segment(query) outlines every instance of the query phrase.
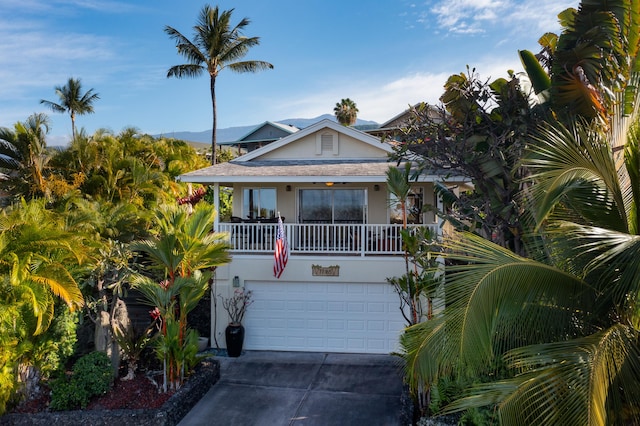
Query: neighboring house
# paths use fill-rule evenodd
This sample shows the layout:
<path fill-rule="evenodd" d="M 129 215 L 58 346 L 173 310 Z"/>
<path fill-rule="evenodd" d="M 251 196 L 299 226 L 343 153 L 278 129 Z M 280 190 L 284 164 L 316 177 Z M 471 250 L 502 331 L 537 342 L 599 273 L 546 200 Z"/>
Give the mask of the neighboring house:
<path fill-rule="evenodd" d="M 282 138 L 290 135 L 300 130 L 296 127 L 291 125 L 275 122 L 267 121 L 253 129 L 247 134 L 236 141 L 221 142 L 218 144 L 223 145 L 236 147 L 238 152 L 250 152 Z"/>
<path fill-rule="evenodd" d="M 387 121 L 381 124 L 378 128 L 365 130 L 368 133 L 376 137 L 393 140 L 402 140 L 401 130 L 402 129 L 408 126 L 411 120 L 413 113 L 412 111 L 421 105 L 418 103 L 409 108 Z M 427 104 L 427 108 L 429 108 L 429 116 L 437 121 L 440 117 L 440 112 L 434 107 Z"/>
<path fill-rule="evenodd" d="M 213 186 L 216 200 L 221 187 L 233 187 L 233 216 L 230 222 L 214 222 L 215 230 L 229 233 L 233 257 L 231 263 L 216 270 L 216 294 L 231 295 L 234 284 L 252 291 L 255 302 L 248 309 L 244 323 L 246 330 L 245 349 L 268 350 L 388 353 L 398 349 L 398 337 L 406 325 L 399 310 L 399 299 L 386 278 L 403 275 L 405 266 L 400 237 L 399 211 L 386 186 L 386 170 L 395 164 L 387 161 L 392 147 L 374 136 L 329 120 L 323 120 L 231 161 L 181 175 L 179 180 Z M 411 221 L 416 225 L 428 226 L 439 233 L 441 224 L 436 216 L 421 206 L 437 204 L 432 183 L 441 180 L 440 176 L 423 175 L 414 185 Z M 275 233 L 278 213 L 282 216 L 289 247 L 289 261 L 278 280 L 273 274 Z M 216 335 L 219 344 L 224 345 L 223 331 L 227 323 L 226 313 L 219 308 Z"/>

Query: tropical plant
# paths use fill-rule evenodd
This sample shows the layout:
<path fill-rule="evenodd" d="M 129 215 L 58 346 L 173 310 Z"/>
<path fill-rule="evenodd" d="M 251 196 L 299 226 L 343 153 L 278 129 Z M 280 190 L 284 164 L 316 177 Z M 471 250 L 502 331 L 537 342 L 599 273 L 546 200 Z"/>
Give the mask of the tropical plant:
<path fill-rule="evenodd" d="M 17 147 L 9 140 L 5 139 L 4 135 L 4 129 L 0 129 L 0 169 L 7 169 L 14 170 L 19 168 L 22 158 L 22 157 Z"/>
<path fill-rule="evenodd" d="M 524 161 L 534 183 L 525 194 L 536 208 L 533 215 L 540 245 L 530 250 L 531 258 L 522 257 L 470 233 L 445 241 L 446 257 L 450 262 L 446 276 L 446 297 L 442 302 L 443 314 L 431 321 L 413 327 L 402 339 L 412 386 L 437 383 L 440 378 L 452 372 L 461 377 L 482 376 L 500 364 L 506 367 L 506 375 L 468 389 L 467 396 L 449 405 L 445 412 L 495 404 L 503 424 L 532 424 L 595 425 L 635 423 L 639 421 L 640 360 L 638 302 L 640 294 L 638 274 L 638 203 L 640 199 L 640 132 L 638 92 L 639 75 L 633 73 L 626 90 L 618 90 L 613 114 L 600 121 L 578 116 L 570 126 L 553 121 L 539 128 Z M 627 104 L 630 93 L 636 100 Z"/>
<path fill-rule="evenodd" d="M 542 118 L 530 108 L 527 93 L 523 90 L 519 77 L 511 73 L 508 79 L 500 78 L 490 82 L 480 80 L 475 71 L 467 69 L 467 73 L 454 74 L 446 81 L 444 93 L 441 97 L 442 106 L 436 107 L 422 103 L 411 108 L 412 117 L 409 123 L 397 136 L 402 142 L 395 145 L 395 160 L 408 160 L 414 161 L 415 173 L 440 173 L 445 169 L 455 176 L 468 178 L 471 187 L 452 186 L 445 181 L 435 184 L 436 192 L 448 209 L 437 213 L 455 227 L 477 233 L 519 253 L 524 254 L 522 219 L 528 212 L 516 195 L 523 189 L 522 179 L 528 174 L 520 161 L 531 131 Z"/>
<path fill-rule="evenodd" d="M 560 36 L 550 33 L 543 35 L 539 40 L 542 50 L 537 56 L 527 51 L 519 51 L 521 59 L 538 97 L 538 101 L 551 109 L 565 124 L 570 123 L 576 114 L 589 120 L 597 119 L 606 124 L 616 105 L 616 93 L 625 88 L 632 72 L 637 71 L 638 67 L 637 57 L 640 47 L 640 31 L 638 27 L 638 2 L 634 0 L 617 0 L 612 2 L 582 1 L 578 9 L 570 8 L 560 13 L 559 17 L 563 30 Z M 622 101 L 629 107 L 633 94 L 628 92 L 629 97 Z"/>
<path fill-rule="evenodd" d="M 409 325 L 415 324 L 419 322 L 419 310 L 420 302 L 415 283 L 413 274 L 409 267 L 409 254 L 406 249 L 404 254 L 405 264 L 405 275 L 400 278 L 389 279 L 389 281 L 394 287 L 400 297 L 401 303 L 400 309 Z M 406 205 L 407 199 L 412 189 L 410 180 L 411 176 L 411 162 L 406 162 L 403 169 L 391 166 L 387 169 L 386 174 L 387 187 L 390 194 L 396 198 L 400 205 L 403 231 L 407 229 L 407 212 Z M 404 310 L 407 305 L 409 308 L 409 318 L 407 318 Z M 410 233 L 406 232 L 401 235 L 405 238 L 410 237 Z"/>
<path fill-rule="evenodd" d="M 345 126 L 351 126 L 356 123 L 358 110 L 355 102 L 348 98 L 342 100 L 334 106 L 334 113 L 339 123 Z"/>
<path fill-rule="evenodd" d="M 58 298 L 66 303 L 70 310 L 74 311 L 83 306 L 83 297 L 73 275 L 74 265 L 78 265 L 85 256 L 82 249 L 84 245 L 82 237 L 67 230 L 63 218 L 55 213 L 46 209 L 44 200 L 35 200 L 8 207 L 0 212 L 0 343 L 0 380 L 3 390 L 0 394 L 0 413 L 4 410 L 7 401 L 16 391 L 25 394 L 35 387 L 33 381 L 37 381 L 41 371 L 54 369 L 52 358 L 43 356 L 48 338 L 44 334 L 60 312 L 56 307 Z M 60 362 L 64 359 L 64 351 L 60 348 Z M 67 339 L 61 336 L 60 342 Z"/>
<path fill-rule="evenodd" d="M 8 128 L 0 128 L 0 140 L 4 140 L 3 146 L 8 154 L 7 158 L 11 158 L 9 170 L 9 179 L 8 186 L 14 197 L 29 197 L 43 196 L 48 194 L 45 172 L 45 168 L 50 158 L 46 145 L 46 135 L 49 130 L 50 119 L 44 114 L 40 113 L 29 116 L 26 121 L 16 123 L 13 130 Z"/>
<path fill-rule="evenodd" d="M 76 138 L 76 130 L 75 123 L 76 115 L 82 115 L 94 112 L 94 102 L 99 99 L 99 95 L 91 89 L 82 94 L 82 87 L 80 79 L 69 78 L 67 84 L 63 86 L 55 86 L 55 92 L 59 99 L 59 103 L 42 99 L 40 103 L 50 108 L 53 112 L 62 113 L 69 113 L 72 126 L 72 139 Z"/>
<path fill-rule="evenodd" d="M 148 345 L 152 338 L 152 334 L 154 330 L 154 323 L 152 323 L 144 330 L 140 333 L 131 325 L 122 329 L 118 326 L 113 328 L 114 336 L 120 347 L 127 362 L 127 374 L 120 380 L 133 380 L 135 376 L 141 356 L 142 352 Z"/>
<path fill-rule="evenodd" d="M 68 182 L 69 187 L 77 189 L 94 200 L 111 204 L 132 204 L 139 211 L 153 210 L 159 204 L 172 201 L 186 192 L 186 184 L 175 182 L 175 176 L 207 165 L 207 161 L 183 141 L 153 137 L 141 134 L 133 128 L 129 128 L 116 135 L 104 130 L 99 130 L 89 137 L 79 134 L 66 150 L 57 153 L 51 160 L 48 184 L 53 194 L 51 175 L 55 174 L 61 180 Z M 58 194 L 58 198 L 64 198 L 64 187 Z"/>
<path fill-rule="evenodd" d="M 150 272 L 155 271 L 155 276 L 141 275 L 136 276 L 133 282 L 136 288 L 141 291 L 148 304 L 157 310 L 160 323 L 160 335 L 156 343 L 156 350 L 165 367 L 164 391 L 180 387 L 197 351 L 197 334 L 188 329 L 187 314 L 194 309 L 209 287 L 212 269 L 229 261 L 228 246 L 225 235 L 211 232 L 215 212 L 212 206 L 205 203 L 199 203 L 193 207 L 193 213 L 189 214 L 180 206 L 163 206 L 156 213 L 157 236 L 132 243 L 132 248 L 148 257 L 151 265 Z"/>
<path fill-rule="evenodd" d="M 243 18 L 236 26 L 232 27 L 230 22 L 233 9 L 220 12 L 217 6 L 205 5 L 201 10 L 197 23 L 194 27 L 194 35 L 192 41 L 172 27 L 166 26 L 165 31 L 171 39 L 175 41 L 178 54 L 184 57 L 189 63 L 173 66 L 168 70 L 167 77 L 197 77 L 207 71 L 210 78 L 210 90 L 213 113 L 211 146 L 212 150 L 211 163 L 216 164 L 217 105 L 216 101 L 215 88 L 217 77 L 222 70 L 227 68 L 235 72 L 255 72 L 266 69 L 270 69 L 274 66 L 266 61 L 250 60 L 246 61 L 241 59 L 246 56 L 250 48 L 259 44 L 259 37 L 247 37 L 243 35 L 243 30 L 250 22 L 248 18 Z"/>

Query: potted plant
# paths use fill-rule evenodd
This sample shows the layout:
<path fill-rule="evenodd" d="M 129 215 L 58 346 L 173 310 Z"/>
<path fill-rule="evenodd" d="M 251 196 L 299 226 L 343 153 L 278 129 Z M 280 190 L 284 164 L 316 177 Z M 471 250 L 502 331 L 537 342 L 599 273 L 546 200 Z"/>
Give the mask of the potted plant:
<path fill-rule="evenodd" d="M 231 357 L 237 357 L 241 355 L 244 338 L 244 329 L 242 321 L 248 307 L 252 302 L 252 291 L 247 291 L 243 288 L 234 289 L 233 296 L 226 298 L 221 296 L 223 307 L 228 314 L 230 322 L 225 330 L 225 338 L 228 356 Z"/>

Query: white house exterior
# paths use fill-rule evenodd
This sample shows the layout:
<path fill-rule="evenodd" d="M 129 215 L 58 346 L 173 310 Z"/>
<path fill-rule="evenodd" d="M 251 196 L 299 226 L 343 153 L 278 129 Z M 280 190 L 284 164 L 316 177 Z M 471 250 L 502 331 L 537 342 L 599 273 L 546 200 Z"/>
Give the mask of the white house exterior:
<path fill-rule="evenodd" d="M 357 353 L 388 353 L 397 349 L 399 336 L 405 325 L 399 309 L 399 299 L 386 278 L 403 275 L 406 264 L 402 255 L 397 213 L 386 187 L 386 171 L 393 163 L 387 162 L 391 147 L 373 136 L 328 120 L 324 120 L 227 163 L 219 164 L 179 176 L 182 181 L 212 185 L 217 196 L 220 187 L 233 187 L 233 218 L 229 221 L 215 221 L 215 231 L 227 232 L 232 246 L 232 262 L 216 271 L 216 294 L 230 295 L 236 285 L 252 291 L 254 300 L 245 317 L 245 349 L 266 350 L 352 352 Z M 437 176 L 423 176 L 414 185 L 412 220 L 439 233 L 440 225 L 435 214 L 421 210 L 423 204 L 435 205 L 433 183 L 441 178 Z M 282 216 L 289 247 L 289 260 L 280 278 L 275 278 L 273 273 L 276 220 L 278 213 Z M 224 346 L 224 329 L 229 319 L 218 303 L 217 321 L 211 326 L 219 344 Z"/>

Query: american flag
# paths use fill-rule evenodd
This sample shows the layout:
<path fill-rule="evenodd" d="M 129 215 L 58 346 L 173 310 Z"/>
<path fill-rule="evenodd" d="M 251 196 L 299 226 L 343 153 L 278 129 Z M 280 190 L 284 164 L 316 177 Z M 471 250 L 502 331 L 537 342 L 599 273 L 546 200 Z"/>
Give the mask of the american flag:
<path fill-rule="evenodd" d="M 284 229 L 283 223 L 280 216 L 278 216 L 278 223 L 275 243 L 274 262 L 274 276 L 279 279 L 287 263 L 288 259 L 288 246 Z"/>

